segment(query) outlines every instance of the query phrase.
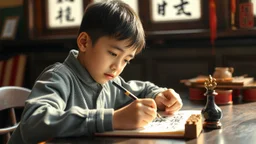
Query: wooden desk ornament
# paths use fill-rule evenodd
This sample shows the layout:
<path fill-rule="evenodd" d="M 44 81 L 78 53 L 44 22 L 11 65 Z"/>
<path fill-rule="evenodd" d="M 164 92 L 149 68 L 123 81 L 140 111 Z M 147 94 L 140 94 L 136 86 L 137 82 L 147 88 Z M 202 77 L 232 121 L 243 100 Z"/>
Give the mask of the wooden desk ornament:
<path fill-rule="evenodd" d="M 204 118 L 205 119 L 203 124 L 203 128 L 208 129 L 217 129 L 221 128 L 222 124 L 221 124 L 220 120 L 222 117 L 223 116 L 222 111 L 216 104 L 215 101 L 215 97 L 217 94 L 214 89 L 215 89 L 216 85 L 217 87 L 216 79 L 209 75 L 209 78 L 205 81 L 204 85 L 206 89 L 206 93 L 203 95 L 207 96 L 207 101 L 205 106 L 202 110 L 201 112 Z"/>
<path fill-rule="evenodd" d="M 202 119 L 200 114 L 192 114 L 188 119 L 186 122 L 185 127 L 185 132 L 184 137 L 187 138 L 197 138 L 200 134 L 202 130 Z"/>

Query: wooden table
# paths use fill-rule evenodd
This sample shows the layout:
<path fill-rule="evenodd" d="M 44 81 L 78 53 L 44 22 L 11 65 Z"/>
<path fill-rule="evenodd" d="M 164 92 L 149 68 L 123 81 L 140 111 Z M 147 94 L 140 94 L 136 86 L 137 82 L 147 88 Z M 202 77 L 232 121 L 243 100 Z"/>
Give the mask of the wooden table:
<path fill-rule="evenodd" d="M 87 143 L 94 144 L 124 144 L 128 143 L 135 144 L 256 144 L 256 102 L 247 103 L 239 101 L 234 101 L 233 105 L 226 105 L 220 106 L 223 112 L 223 118 L 221 119 L 222 127 L 221 129 L 211 130 L 204 130 L 197 139 L 176 139 L 146 138 L 142 138 L 120 137 L 84 137 L 72 138 L 54 139 L 46 144 L 83 144 Z M 184 105 L 182 109 L 186 110 L 188 109 L 201 110 L 205 105 L 205 101 L 192 101 L 188 99 L 187 93 L 179 93 L 182 97 Z"/>

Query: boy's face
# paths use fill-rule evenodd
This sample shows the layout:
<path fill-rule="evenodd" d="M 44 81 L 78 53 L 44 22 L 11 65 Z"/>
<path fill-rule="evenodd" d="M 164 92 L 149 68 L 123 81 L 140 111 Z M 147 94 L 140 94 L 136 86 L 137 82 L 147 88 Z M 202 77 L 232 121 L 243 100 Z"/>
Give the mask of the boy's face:
<path fill-rule="evenodd" d="M 97 83 L 103 84 L 119 75 L 123 71 L 124 67 L 128 64 L 130 60 L 134 58 L 136 50 L 135 49 L 131 47 L 127 48 L 128 42 L 127 40 L 120 41 L 116 41 L 118 40 L 106 36 L 99 38 L 97 42 L 92 47 L 92 43 L 90 38 L 86 33 L 85 39 L 84 39 L 80 41 L 86 45 L 82 46 L 78 44 L 80 51 L 78 58 L 80 62 L 88 71 L 93 78 Z M 78 42 L 79 44 L 79 39 Z"/>

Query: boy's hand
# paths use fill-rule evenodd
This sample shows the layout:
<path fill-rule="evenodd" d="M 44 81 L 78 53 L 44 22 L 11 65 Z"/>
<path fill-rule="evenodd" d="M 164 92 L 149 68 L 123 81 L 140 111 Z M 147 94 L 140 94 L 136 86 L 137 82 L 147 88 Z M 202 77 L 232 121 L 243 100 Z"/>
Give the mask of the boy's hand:
<path fill-rule="evenodd" d="M 113 121 L 113 127 L 115 130 L 118 129 L 136 129 L 142 127 L 146 125 L 153 120 L 156 116 L 157 107 L 155 101 L 152 99 L 137 99 L 128 105 L 119 109 L 115 111 L 114 110 Z"/>
<path fill-rule="evenodd" d="M 182 101 L 178 93 L 176 93 L 173 89 L 169 89 L 160 93 L 155 97 L 155 101 L 159 110 L 166 110 L 164 111 L 168 114 L 172 114 L 177 111 L 180 110 L 183 104 L 182 105 Z"/>

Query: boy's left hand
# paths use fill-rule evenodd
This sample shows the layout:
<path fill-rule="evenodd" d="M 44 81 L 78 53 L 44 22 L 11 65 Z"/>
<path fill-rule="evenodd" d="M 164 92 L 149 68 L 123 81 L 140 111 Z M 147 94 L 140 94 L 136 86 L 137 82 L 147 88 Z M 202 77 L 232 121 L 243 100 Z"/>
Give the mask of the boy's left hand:
<path fill-rule="evenodd" d="M 180 110 L 183 104 L 182 105 L 182 101 L 178 93 L 177 93 L 172 89 L 167 89 L 167 90 L 160 93 L 155 97 L 155 101 L 159 110 L 166 110 L 164 111 L 168 114 L 172 114 L 177 111 Z"/>

